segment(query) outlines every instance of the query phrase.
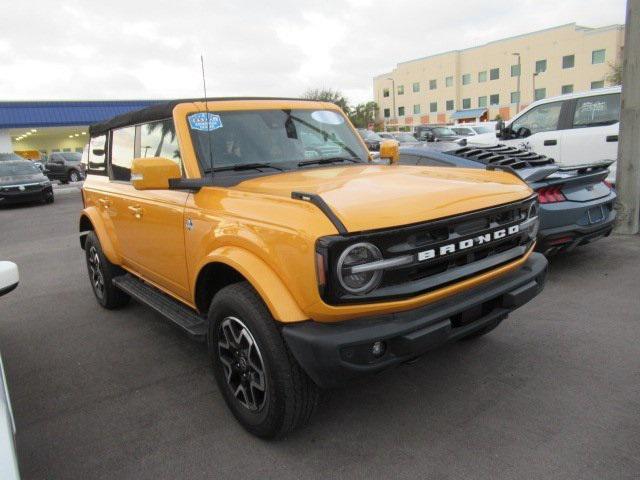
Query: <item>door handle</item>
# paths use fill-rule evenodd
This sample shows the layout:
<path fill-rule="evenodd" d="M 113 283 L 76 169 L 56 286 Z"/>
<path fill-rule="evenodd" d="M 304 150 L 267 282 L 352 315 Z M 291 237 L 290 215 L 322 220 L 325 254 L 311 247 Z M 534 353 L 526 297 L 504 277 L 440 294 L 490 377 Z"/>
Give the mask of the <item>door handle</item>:
<path fill-rule="evenodd" d="M 557 140 L 555 139 L 547 139 L 549 140 L 544 140 L 544 146 L 550 146 L 557 145 Z"/>
<path fill-rule="evenodd" d="M 108 200 L 103 198 L 99 198 L 98 201 L 102 207 L 106 208 L 110 207 L 112 203 Z"/>
<path fill-rule="evenodd" d="M 137 206 L 128 206 L 128 210 L 136 217 L 134 218 L 140 219 L 142 216 L 143 209 L 141 207 Z"/>
<path fill-rule="evenodd" d="M 618 142 L 618 135 L 609 135 L 607 136 L 606 137 L 606 142 Z"/>

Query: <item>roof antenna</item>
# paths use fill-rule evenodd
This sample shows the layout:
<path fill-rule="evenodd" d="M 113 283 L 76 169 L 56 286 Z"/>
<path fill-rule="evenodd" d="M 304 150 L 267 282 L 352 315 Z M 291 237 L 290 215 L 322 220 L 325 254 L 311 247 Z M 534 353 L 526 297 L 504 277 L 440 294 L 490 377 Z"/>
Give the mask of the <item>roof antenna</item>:
<path fill-rule="evenodd" d="M 201 63 L 203 86 L 204 94 L 205 108 L 207 120 L 207 136 L 208 140 L 209 160 L 209 167 L 212 178 L 214 174 L 214 166 L 213 153 L 211 139 L 211 134 L 212 130 L 211 119 L 209 113 L 207 94 L 205 72 L 203 55 L 201 52 Z"/>

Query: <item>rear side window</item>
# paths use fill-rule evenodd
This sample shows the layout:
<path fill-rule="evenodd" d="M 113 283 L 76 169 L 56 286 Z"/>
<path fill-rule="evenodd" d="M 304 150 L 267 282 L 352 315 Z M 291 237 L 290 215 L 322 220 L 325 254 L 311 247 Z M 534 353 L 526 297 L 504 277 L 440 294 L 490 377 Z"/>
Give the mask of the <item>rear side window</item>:
<path fill-rule="evenodd" d="M 608 125 L 613 124 L 619 121 L 620 113 L 620 93 L 611 94 L 587 97 L 578 99 L 576 102 L 573 124 L 574 128 L 579 128 Z"/>
<path fill-rule="evenodd" d="M 112 180 L 129 182 L 131 177 L 131 166 L 135 150 L 135 132 L 136 128 L 133 126 L 117 129 L 112 131 L 111 149 L 111 178 Z"/>
<path fill-rule="evenodd" d="M 520 128 L 526 128 L 532 134 L 548 131 L 557 130 L 562 104 L 562 102 L 555 102 L 537 106 L 521 116 L 521 117 L 513 121 L 510 127 L 512 131 L 517 133 Z"/>
<path fill-rule="evenodd" d="M 83 162 L 85 162 L 86 170 L 86 174 L 106 176 L 107 175 L 106 154 L 106 135 L 102 135 L 90 139 L 88 146 L 86 155 L 83 155 Z M 53 158 L 53 153 L 50 158 Z"/>

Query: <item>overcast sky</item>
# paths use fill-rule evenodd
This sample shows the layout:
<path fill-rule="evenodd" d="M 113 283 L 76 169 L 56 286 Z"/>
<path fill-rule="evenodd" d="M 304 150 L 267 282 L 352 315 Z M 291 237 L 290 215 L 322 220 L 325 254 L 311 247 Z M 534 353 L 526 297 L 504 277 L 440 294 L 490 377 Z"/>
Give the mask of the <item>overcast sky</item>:
<path fill-rule="evenodd" d="M 328 87 L 340 89 L 353 103 L 372 99 L 372 77 L 390 70 L 399 62 L 449 50 L 468 47 L 505 37 L 572 22 L 588 26 L 600 26 L 624 22 L 626 0 L 524 0 L 514 1 L 357 0 L 205 1 L 117 0 L 52 0 L 48 1 L 6 0 L 2 8 L 2 27 L 0 31 L 0 100 L 169 98 L 201 96 L 200 52 L 204 52 L 209 96 L 297 96 L 310 87 Z"/>

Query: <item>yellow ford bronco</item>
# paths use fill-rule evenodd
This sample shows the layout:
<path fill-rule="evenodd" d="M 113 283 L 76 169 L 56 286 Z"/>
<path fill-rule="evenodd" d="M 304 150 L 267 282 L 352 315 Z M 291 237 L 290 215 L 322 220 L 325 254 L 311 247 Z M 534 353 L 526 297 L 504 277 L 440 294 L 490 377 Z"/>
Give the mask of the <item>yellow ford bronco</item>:
<path fill-rule="evenodd" d="M 98 302 L 108 310 L 124 306 L 131 298 L 143 302 L 193 336 L 207 342 L 216 381 L 230 410 L 247 430 L 261 437 L 278 437 L 307 422 L 316 406 L 319 389 L 343 384 L 356 377 L 380 371 L 415 358 L 443 342 L 486 334 L 514 310 L 537 295 L 544 285 L 547 261 L 533 250 L 538 226 L 536 197 L 528 186 L 509 172 L 398 165 L 397 143 L 390 141 L 382 144 L 380 156 L 390 164 L 373 163 L 363 141 L 338 107 L 329 103 L 291 99 L 219 98 L 205 100 L 182 100 L 158 104 L 93 126 L 83 158 L 87 172 L 79 227 L 91 284 Z"/>

